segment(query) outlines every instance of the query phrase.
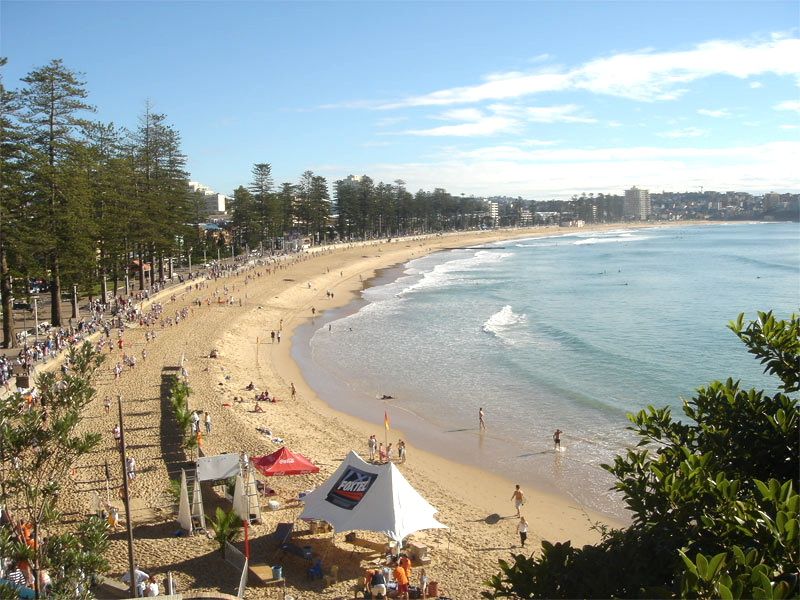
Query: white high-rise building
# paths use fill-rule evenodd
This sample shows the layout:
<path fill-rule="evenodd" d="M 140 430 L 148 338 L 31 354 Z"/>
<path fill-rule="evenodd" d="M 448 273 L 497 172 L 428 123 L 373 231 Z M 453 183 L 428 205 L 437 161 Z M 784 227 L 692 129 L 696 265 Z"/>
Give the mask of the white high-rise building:
<path fill-rule="evenodd" d="M 203 196 L 204 207 L 207 212 L 213 214 L 226 212 L 226 202 L 229 202 L 231 199 L 223 194 L 217 193 L 207 186 L 196 182 L 190 181 L 188 185 L 191 192 Z"/>
<path fill-rule="evenodd" d="M 625 192 L 623 211 L 623 217 L 641 220 L 647 220 L 651 213 L 651 203 L 649 194 L 649 190 L 639 189 L 635 186 Z"/>

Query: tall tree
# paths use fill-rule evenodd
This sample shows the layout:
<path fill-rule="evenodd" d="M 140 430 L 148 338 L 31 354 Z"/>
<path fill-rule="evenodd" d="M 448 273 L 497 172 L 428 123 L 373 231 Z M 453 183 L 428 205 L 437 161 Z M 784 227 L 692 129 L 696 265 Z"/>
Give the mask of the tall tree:
<path fill-rule="evenodd" d="M 94 109 L 84 101 L 88 94 L 79 75 L 65 67 L 61 60 L 53 60 L 47 65 L 33 71 L 21 80 L 27 85 L 21 90 L 22 111 L 21 116 L 29 136 L 32 164 L 32 180 L 36 187 L 34 198 L 36 207 L 35 220 L 39 229 L 41 246 L 46 255 L 50 272 L 51 321 L 54 326 L 62 325 L 61 304 L 61 269 L 63 258 L 79 248 L 85 252 L 86 248 L 85 228 L 75 216 L 84 212 L 86 201 L 83 190 L 71 188 L 76 182 L 76 146 L 84 123 L 81 114 Z"/>
<path fill-rule="evenodd" d="M 12 300 L 12 263 L 19 263 L 23 255 L 28 254 L 22 250 L 28 228 L 24 213 L 26 201 L 24 186 L 25 152 L 25 138 L 18 122 L 19 104 L 17 94 L 5 88 L 2 76 L 0 76 L 0 297 L 2 301 L 3 323 L 3 347 L 10 348 L 14 346 Z M 4 67 L 7 62 L 5 58 L 0 58 L 0 68 Z"/>
<path fill-rule="evenodd" d="M 135 184 L 136 206 L 133 243 L 142 265 L 149 259 L 152 284 L 156 257 L 174 249 L 176 240 L 184 240 L 189 232 L 186 224 L 191 220 L 185 155 L 181 151 L 179 133 L 167 123 L 165 115 L 153 112 L 151 104 L 147 102 L 136 131 L 132 133 L 130 150 L 135 172 Z M 139 273 L 140 288 L 144 286 L 144 273 L 140 266 Z"/>
<path fill-rule="evenodd" d="M 257 238 L 258 232 L 258 213 L 253 195 L 246 187 L 240 186 L 234 192 L 232 208 L 232 224 L 235 244 L 242 246 L 246 244 L 253 244 Z"/>
<path fill-rule="evenodd" d="M 281 187 L 280 191 L 277 195 L 277 199 L 280 217 L 280 224 L 279 231 L 281 235 L 291 232 L 293 230 L 295 221 L 295 210 L 296 187 L 293 183 L 284 182 Z"/>
<path fill-rule="evenodd" d="M 132 161 L 125 156 L 125 140 L 128 134 L 124 129 L 119 129 L 114 124 L 92 123 L 87 128 L 87 140 L 90 164 L 89 173 L 90 191 L 95 229 L 95 238 L 98 242 L 99 268 L 95 274 L 100 282 L 102 295 L 108 292 L 106 277 L 109 273 L 114 273 L 114 294 L 120 272 L 124 264 L 125 241 L 132 224 L 132 217 L 135 213 L 134 198 L 134 174 Z"/>
<path fill-rule="evenodd" d="M 255 204 L 257 223 L 253 224 L 258 233 L 257 240 L 250 241 L 251 245 L 259 241 L 263 242 L 268 240 L 270 249 L 274 248 L 274 238 L 280 230 L 281 219 L 279 202 L 274 193 L 273 188 L 274 184 L 271 171 L 271 165 L 267 163 L 258 163 L 253 166 L 252 173 L 252 179 L 249 189 L 253 196 Z"/>

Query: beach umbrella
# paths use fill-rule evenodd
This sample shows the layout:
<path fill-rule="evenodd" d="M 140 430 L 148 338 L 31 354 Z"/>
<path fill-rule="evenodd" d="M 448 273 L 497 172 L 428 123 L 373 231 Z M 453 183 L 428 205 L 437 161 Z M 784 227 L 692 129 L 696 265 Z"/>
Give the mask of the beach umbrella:
<path fill-rule="evenodd" d="M 303 455 L 291 451 L 284 447 L 268 455 L 253 458 L 251 462 L 260 473 L 266 476 L 277 476 L 300 475 L 315 473 L 319 472 L 319 468 Z"/>

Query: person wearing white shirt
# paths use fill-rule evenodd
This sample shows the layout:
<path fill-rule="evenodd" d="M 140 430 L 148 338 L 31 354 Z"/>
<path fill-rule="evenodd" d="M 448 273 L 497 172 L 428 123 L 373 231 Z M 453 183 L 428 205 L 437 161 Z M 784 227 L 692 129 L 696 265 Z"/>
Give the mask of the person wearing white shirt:
<path fill-rule="evenodd" d="M 528 524 L 524 516 L 522 516 L 518 524 L 517 528 L 520 538 L 522 548 L 525 546 L 525 542 L 527 537 L 528 529 Z"/>

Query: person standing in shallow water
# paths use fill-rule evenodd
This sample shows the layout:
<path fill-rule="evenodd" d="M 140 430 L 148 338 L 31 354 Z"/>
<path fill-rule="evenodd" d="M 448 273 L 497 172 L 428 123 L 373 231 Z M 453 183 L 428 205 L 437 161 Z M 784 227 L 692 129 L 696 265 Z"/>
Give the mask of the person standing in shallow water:
<path fill-rule="evenodd" d="M 556 429 L 556 430 L 553 435 L 554 446 L 554 450 L 559 451 L 561 448 L 561 443 L 560 436 L 563 432 L 559 429 Z"/>
<path fill-rule="evenodd" d="M 486 428 L 484 417 L 484 412 L 482 406 L 479 410 L 479 430 L 484 431 Z"/>

